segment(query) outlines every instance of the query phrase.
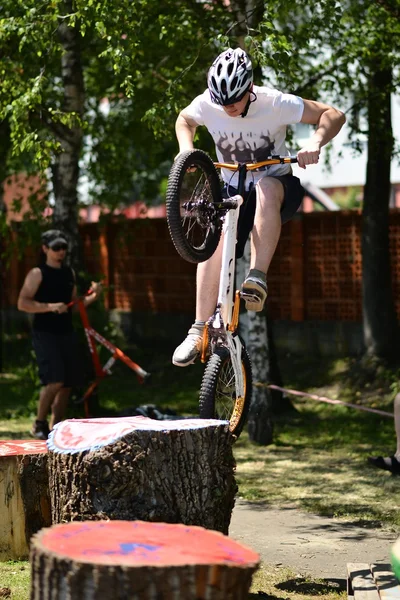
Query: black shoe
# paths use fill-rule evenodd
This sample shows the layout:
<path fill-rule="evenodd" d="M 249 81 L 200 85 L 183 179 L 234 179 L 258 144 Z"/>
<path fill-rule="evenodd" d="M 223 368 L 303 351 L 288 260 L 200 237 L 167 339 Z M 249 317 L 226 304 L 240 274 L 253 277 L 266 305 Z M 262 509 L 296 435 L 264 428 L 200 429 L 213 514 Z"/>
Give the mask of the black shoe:
<path fill-rule="evenodd" d="M 50 432 L 48 422 L 46 421 L 36 420 L 33 424 L 31 431 L 31 435 L 37 439 L 42 440 L 47 440 Z"/>
<path fill-rule="evenodd" d="M 376 457 L 368 457 L 368 463 L 376 467 L 390 472 L 394 475 L 400 475 L 400 463 L 395 456 L 385 457 L 380 456 Z"/>

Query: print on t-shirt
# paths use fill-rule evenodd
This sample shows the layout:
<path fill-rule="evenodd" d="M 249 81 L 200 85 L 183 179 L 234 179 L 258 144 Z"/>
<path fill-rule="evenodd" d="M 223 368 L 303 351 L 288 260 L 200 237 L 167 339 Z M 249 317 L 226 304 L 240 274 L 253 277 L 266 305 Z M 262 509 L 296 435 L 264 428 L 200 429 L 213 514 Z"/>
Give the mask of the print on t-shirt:
<path fill-rule="evenodd" d="M 223 162 L 232 163 L 258 162 L 266 159 L 273 154 L 275 147 L 275 141 L 270 138 L 269 132 L 265 136 L 263 132 L 257 138 L 252 132 L 246 133 L 244 139 L 242 131 L 237 139 L 234 132 L 229 133 L 218 131 L 212 131 L 212 133 L 216 146 L 223 158 Z"/>

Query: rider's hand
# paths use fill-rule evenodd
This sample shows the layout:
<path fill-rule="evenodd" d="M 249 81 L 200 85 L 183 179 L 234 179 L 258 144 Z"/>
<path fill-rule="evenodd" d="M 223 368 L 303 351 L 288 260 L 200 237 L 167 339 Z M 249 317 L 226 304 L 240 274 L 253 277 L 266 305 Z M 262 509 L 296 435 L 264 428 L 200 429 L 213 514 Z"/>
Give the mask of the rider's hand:
<path fill-rule="evenodd" d="M 307 165 L 317 164 L 319 160 L 320 152 L 320 144 L 316 141 L 311 140 L 306 143 L 303 147 L 297 154 L 297 158 L 299 167 L 305 169 Z"/>
<path fill-rule="evenodd" d="M 68 311 L 68 307 L 67 304 L 60 302 L 58 303 L 51 303 L 48 305 L 49 307 L 50 312 L 57 313 L 55 314 L 60 314 L 64 313 Z"/>

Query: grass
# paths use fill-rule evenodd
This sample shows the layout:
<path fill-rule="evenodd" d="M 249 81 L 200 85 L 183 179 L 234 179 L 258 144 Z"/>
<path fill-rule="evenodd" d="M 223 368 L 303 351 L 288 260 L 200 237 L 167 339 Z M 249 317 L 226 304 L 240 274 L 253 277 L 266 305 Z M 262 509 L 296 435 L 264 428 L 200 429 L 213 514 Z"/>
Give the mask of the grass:
<path fill-rule="evenodd" d="M 396 445 L 392 419 L 346 407 L 296 399 L 293 403 L 293 410 L 276 418 L 273 444 L 267 447 L 254 445 L 245 431 L 234 446 L 240 496 L 250 501 L 276 507 L 295 507 L 315 514 L 338 517 L 369 526 L 384 527 L 400 532 L 399 479 L 367 465 L 366 456 L 391 453 Z M 126 350 L 133 359 L 153 374 L 150 383 L 142 386 L 124 365 L 117 366 L 112 377 L 102 382 L 99 395 L 102 414 L 116 414 L 144 404 L 154 404 L 161 409 L 169 408 L 183 415 L 196 414 L 198 392 L 202 371 L 201 364 L 179 371 L 170 364 L 171 348 L 143 349 L 131 347 Z M 374 381 L 356 379 L 355 362 L 349 359 L 312 361 L 308 358 L 286 355 L 279 360 L 286 387 L 306 391 L 356 404 L 379 408 L 392 413 L 394 376 L 384 372 Z M 28 340 L 23 338 L 8 343 L 4 373 L 0 373 L 0 439 L 19 439 L 28 437 L 36 403 L 38 388 Z M 315 580 L 289 571 L 283 566 L 264 564 L 253 578 L 250 598 L 305 600 L 316 596 L 330 600 L 345 598 L 345 593 L 336 581 Z M 0 586 L 12 589 L 12 599 L 27 599 L 29 595 L 29 566 L 27 562 L 0 563 Z M 82 417 L 82 404 L 71 405 L 69 416 Z"/>
<path fill-rule="evenodd" d="M 335 580 L 324 580 L 306 577 L 281 566 L 262 564 L 253 577 L 249 596 L 249 600 L 260 600 L 264 598 L 270 600 L 310 600 L 313 596 L 326 600 L 344 600 L 347 596 L 341 581 Z M 28 600 L 30 589 L 30 565 L 28 561 L 9 561 L 0 563 L 0 598 L 9 598 L 13 600 Z"/>
<path fill-rule="evenodd" d="M 30 565 L 28 561 L 7 561 L 5 562 L 0 562 L 0 598 L 9 598 L 12 600 L 28 600 L 30 587 Z M 7 592 L 9 589 L 9 595 Z"/>

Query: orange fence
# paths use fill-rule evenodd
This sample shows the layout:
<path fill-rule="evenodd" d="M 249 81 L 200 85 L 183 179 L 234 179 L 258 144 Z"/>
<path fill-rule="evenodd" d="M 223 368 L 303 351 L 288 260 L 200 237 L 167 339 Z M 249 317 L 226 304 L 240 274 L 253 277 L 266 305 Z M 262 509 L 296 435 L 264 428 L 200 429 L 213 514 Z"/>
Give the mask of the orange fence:
<path fill-rule="evenodd" d="M 283 227 L 281 238 L 268 275 L 270 312 L 273 318 L 299 321 L 308 320 L 328 320 L 361 321 L 361 241 L 360 237 L 361 215 L 356 211 L 300 213 Z M 138 313 L 193 313 L 195 306 L 195 265 L 186 262 L 178 256 L 170 239 L 165 219 L 136 219 L 102 226 L 96 223 L 82 225 L 80 229 L 83 242 L 86 268 L 96 279 L 103 275 L 109 287 L 106 296 L 106 306 Z M 27 251 L 22 260 L 15 258 L 5 274 L 5 298 L 7 306 L 15 306 L 19 290 L 28 269 L 35 265 L 37 252 Z M 400 311 L 400 211 L 392 210 L 390 218 L 390 238 L 394 296 L 399 317 Z"/>

